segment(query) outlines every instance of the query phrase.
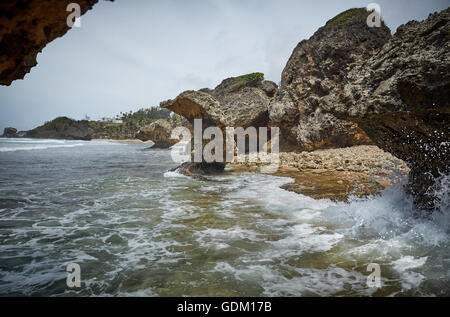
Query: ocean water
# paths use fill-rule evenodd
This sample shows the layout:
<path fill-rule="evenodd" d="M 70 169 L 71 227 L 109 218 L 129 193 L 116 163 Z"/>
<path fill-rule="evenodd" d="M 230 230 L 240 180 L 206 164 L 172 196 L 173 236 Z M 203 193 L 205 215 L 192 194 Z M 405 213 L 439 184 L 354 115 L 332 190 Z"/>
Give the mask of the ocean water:
<path fill-rule="evenodd" d="M 149 145 L 73 141 L 10 139 L 0 139 L 0 296 L 35 296 L 450 296 L 450 251 L 449 244 L 450 220 L 448 206 L 448 177 L 442 180 L 441 195 L 445 198 L 441 210 L 426 218 L 414 211 L 411 198 L 405 194 L 401 185 L 396 185 L 373 197 L 361 199 L 353 198 L 350 203 L 337 203 L 326 200 L 316 200 L 279 189 L 291 179 L 250 173 L 238 174 L 230 172 L 206 181 L 195 180 L 167 170 L 178 165 L 171 161 L 169 150 L 143 150 Z M 81 288 L 69 288 L 66 283 L 68 263 L 78 263 L 81 269 Z M 381 288 L 371 287 L 367 282 L 370 263 L 379 264 L 381 271 Z"/>

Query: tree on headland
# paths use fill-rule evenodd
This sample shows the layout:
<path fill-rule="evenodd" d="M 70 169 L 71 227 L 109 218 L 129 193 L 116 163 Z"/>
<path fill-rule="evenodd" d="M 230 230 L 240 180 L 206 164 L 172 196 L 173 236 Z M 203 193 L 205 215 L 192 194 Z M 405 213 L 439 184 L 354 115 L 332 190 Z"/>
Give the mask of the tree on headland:
<path fill-rule="evenodd" d="M 171 111 L 169 110 L 158 107 L 145 108 L 147 109 L 142 108 L 135 112 L 132 111 L 123 113 L 121 111 L 120 116 L 121 120 L 125 123 L 132 123 L 141 126 L 145 125 L 150 124 L 155 121 L 161 119 L 168 119 L 171 115 Z"/>

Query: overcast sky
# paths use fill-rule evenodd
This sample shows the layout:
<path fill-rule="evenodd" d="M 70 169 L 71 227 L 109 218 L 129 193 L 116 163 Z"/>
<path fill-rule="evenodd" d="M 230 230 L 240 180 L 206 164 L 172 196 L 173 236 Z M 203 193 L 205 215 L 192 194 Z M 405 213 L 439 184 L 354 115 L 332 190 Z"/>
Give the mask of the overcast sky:
<path fill-rule="evenodd" d="M 100 1 L 94 8 L 82 17 L 81 28 L 75 28 L 46 46 L 37 59 L 39 64 L 22 80 L 16 80 L 10 87 L 0 86 L 0 130 L 9 125 L 20 130 L 27 130 L 62 115 L 81 120 L 86 115 L 95 119 L 141 108 L 159 105 L 160 101 L 175 97 L 184 90 L 216 86 L 225 78 L 253 72 L 264 72 L 267 80 L 280 81 L 281 73 L 293 49 L 299 41 L 308 38 L 328 20 L 344 10 L 354 7 L 365 7 L 372 1 L 356 0 L 187 0 L 117 0 L 113 2 Z M 432 12 L 439 11 L 449 6 L 449 0 L 378 0 L 382 10 L 382 17 L 394 33 L 397 27 L 413 19 L 422 21 Z"/>

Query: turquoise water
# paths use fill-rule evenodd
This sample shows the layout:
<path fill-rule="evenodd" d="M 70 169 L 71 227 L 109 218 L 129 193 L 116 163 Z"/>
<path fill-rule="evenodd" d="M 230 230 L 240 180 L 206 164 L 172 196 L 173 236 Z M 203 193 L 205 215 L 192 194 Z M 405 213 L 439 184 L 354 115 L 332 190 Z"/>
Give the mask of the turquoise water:
<path fill-rule="evenodd" d="M 0 295 L 75 296 L 335 296 L 450 296 L 449 212 L 447 203 L 432 217 L 425 219 L 415 216 L 410 198 L 404 194 L 401 186 L 388 189 L 379 196 L 363 199 L 353 199 L 349 204 L 313 199 L 285 191 L 278 187 L 292 180 L 267 175 L 226 173 L 207 182 L 191 179 L 167 170 L 178 165 L 171 161 L 170 151 L 144 150 L 149 145 L 71 141 L 11 139 L 0 139 Z M 66 284 L 67 263 L 79 263 L 81 270 L 81 288 L 70 289 Z M 367 267 L 370 262 L 381 266 L 381 289 L 367 286 Z M 448 186 L 443 194 L 448 196 Z"/>

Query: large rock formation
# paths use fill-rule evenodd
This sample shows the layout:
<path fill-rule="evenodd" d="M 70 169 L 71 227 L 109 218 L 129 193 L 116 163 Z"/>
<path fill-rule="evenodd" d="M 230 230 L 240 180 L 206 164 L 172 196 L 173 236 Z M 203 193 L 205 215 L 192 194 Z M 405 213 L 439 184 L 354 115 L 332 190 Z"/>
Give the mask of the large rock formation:
<path fill-rule="evenodd" d="M 203 89 L 199 91 L 185 91 L 173 100 L 169 100 L 161 103 L 161 107 L 166 108 L 186 118 L 192 127 L 195 119 L 203 119 L 202 131 L 209 127 L 219 127 L 225 134 L 225 127 L 232 127 L 236 128 L 241 127 L 245 129 L 249 127 L 267 127 L 269 122 L 268 109 L 269 104 L 277 94 L 278 88 L 275 83 L 268 81 L 264 81 L 264 74 L 258 73 L 254 73 L 246 75 L 226 79 L 214 89 Z M 210 168 L 205 163 L 199 164 L 192 163 L 189 167 L 191 171 L 206 170 L 210 173 Z M 224 168 L 224 164 L 213 164 L 213 170 L 219 170 Z"/>
<path fill-rule="evenodd" d="M 2 137 L 9 138 L 11 138 L 16 137 L 17 133 L 17 129 L 10 127 L 8 127 L 4 129 L 4 133 L 3 133 Z"/>
<path fill-rule="evenodd" d="M 172 139 L 171 138 L 172 128 L 171 124 L 167 120 L 161 119 L 145 127 L 141 128 L 141 130 L 136 134 L 136 138 L 141 140 L 145 142 L 146 141 L 154 141 L 152 148 L 169 148 L 178 142 Z"/>
<path fill-rule="evenodd" d="M 351 65 L 369 57 L 381 48 L 391 37 L 390 30 L 383 23 L 381 27 L 369 27 L 366 21 L 369 14 L 365 9 L 350 9 L 338 15 L 317 31 L 310 39 L 300 42 L 294 50 L 282 74 L 282 80 L 278 99 L 270 104 L 270 117 L 271 125 L 280 127 L 282 134 L 281 150 L 294 151 L 311 150 L 322 148 L 351 146 L 372 143 L 365 133 L 353 123 L 339 119 L 324 108 L 325 101 L 329 100 L 334 88 L 340 85 Z"/>
<path fill-rule="evenodd" d="M 391 40 L 376 54 L 369 59 L 355 66 L 346 77 L 342 88 L 336 90 L 327 107 L 342 119 L 353 120 L 367 133 L 378 146 L 407 162 L 411 168 L 409 188 L 416 198 L 416 203 L 421 207 L 432 210 L 437 202 L 433 186 L 438 177 L 449 174 L 450 162 L 450 7 L 440 13 L 431 14 L 427 20 L 421 22 L 413 21 L 401 26 Z"/>
<path fill-rule="evenodd" d="M 70 28 L 67 24 L 67 18 L 71 12 L 66 11 L 68 3 L 79 3 L 82 15 L 91 8 L 99 0 L 48 0 L 44 1 L 40 0 L 8 0 L 0 2 L 0 85 L 10 85 L 13 80 L 22 79 L 29 72 L 31 68 L 37 65 L 36 56 L 47 44 L 55 39 L 64 35 Z"/>
<path fill-rule="evenodd" d="M 220 128 L 231 127 L 239 127 L 246 128 L 252 126 L 259 127 L 268 125 L 268 108 L 269 104 L 277 92 L 277 86 L 274 82 L 264 81 L 264 75 L 260 73 L 255 73 L 233 78 L 229 78 L 225 80 L 213 90 L 207 89 L 203 89 L 199 91 L 185 91 L 173 100 L 169 100 L 161 103 L 161 107 L 166 108 L 185 117 L 192 125 L 194 119 L 203 119 L 206 126 L 216 126 Z"/>

